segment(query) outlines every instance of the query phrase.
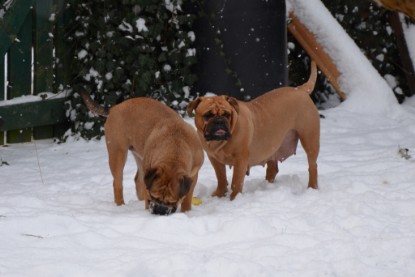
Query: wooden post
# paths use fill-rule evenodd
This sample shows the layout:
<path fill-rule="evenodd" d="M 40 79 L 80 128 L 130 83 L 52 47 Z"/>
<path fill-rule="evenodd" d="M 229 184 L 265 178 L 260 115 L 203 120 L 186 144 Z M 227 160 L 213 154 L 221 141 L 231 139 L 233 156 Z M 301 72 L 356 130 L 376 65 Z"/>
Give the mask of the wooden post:
<path fill-rule="evenodd" d="M 415 72 L 413 64 L 409 52 L 403 32 L 402 24 L 400 19 L 399 12 L 390 12 L 390 19 L 391 27 L 393 28 L 396 39 L 397 47 L 399 52 L 401 65 L 406 78 L 409 89 L 409 92 L 404 92 L 405 96 L 409 97 L 415 94 Z"/>
<path fill-rule="evenodd" d="M 0 53 L 0 101 L 4 100 L 5 93 L 4 89 L 5 79 L 4 62 L 5 63 L 4 57 L 5 56 Z M 0 145 L 4 145 L 4 132 L 0 132 Z M 2 124 L 0 118 L 0 125 Z"/>
<path fill-rule="evenodd" d="M 31 94 L 31 77 L 32 55 L 31 51 L 32 43 L 32 14 L 30 11 L 23 24 L 21 30 L 18 34 L 16 40 L 9 49 L 8 68 L 9 84 L 10 86 L 8 90 L 8 99 Z M 31 141 L 32 133 L 30 128 L 17 130 L 7 132 L 7 141 L 14 143 Z"/>
<path fill-rule="evenodd" d="M 332 85 L 335 89 L 341 100 L 346 100 L 346 95 L 342 92 L 338 83 L 338 79 L 341 74 L 337 69 L 335 65 L 332 60 L 315 38 L 315 36 L 301 23 L 295 15 L 291 13 L 289 17 L 291 20 L 288 25 L 289 30 L 307 53 L 316 63 L 319 68 L 327 78 Z"/>
<path fill-rule="evenodd" d="M 56 17 L 54 37 L 55 45 L 56 56 L 55 75 L 55 86 L 54 91 L 59 91 L 61 85 L 64 88 L 70 84 L 71 80 L 71 64 L 73 55 L 73 51 L 71 47 L 66 40 L 66 38 L 69 26 L 66 24 L 69 22 L 69 18 L 73 17 L 72 10 L 65 8 L 66 0 L 56 0 Z"/>
<path fill-rule="evenodd" d="M 51 17 L 52 13 L 52 0 L 43 0 L 41 1 L 35 1 L 35 7 L 34 20 L 35 24 L 34 50 L 34 94 L 36 95 L 43 92 L 53 92 L 53 22 Z M 54 133 L 54 129 L 53 126 L 44 126 L 40 127 L 33 128 L 33 133 L 34 139 L 41 139 L 53 137 Z"/>

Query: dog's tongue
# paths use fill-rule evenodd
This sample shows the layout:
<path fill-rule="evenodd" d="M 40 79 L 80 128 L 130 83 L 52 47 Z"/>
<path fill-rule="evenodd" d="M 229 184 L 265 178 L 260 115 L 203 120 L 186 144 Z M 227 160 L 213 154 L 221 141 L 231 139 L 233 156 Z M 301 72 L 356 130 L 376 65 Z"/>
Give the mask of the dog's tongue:
<path fill-rule="evenodd" d="M 219 135 L 222 135 L 226 133 L 226 131 L 222 129 L 218 129 L 218 131 L 217 129 L 215 133 Z"/>

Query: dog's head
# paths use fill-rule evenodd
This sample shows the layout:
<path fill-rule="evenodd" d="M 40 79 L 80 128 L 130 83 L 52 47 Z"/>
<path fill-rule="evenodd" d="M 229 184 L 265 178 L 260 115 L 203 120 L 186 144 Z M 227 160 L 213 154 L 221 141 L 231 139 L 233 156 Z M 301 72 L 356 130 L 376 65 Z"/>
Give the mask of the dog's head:
<path fill-rule="evenodd" d="M 212 97 L 200 97 L 190 102 L 187 108 L 187 112 L 190 116 L 195 110 L 195 124 L 198 130 L 202 132 L 206 141 L 221 141 L 230 139 L 236 123 L 239 111 L 238 100 L 232 97 L 226 96 L 216 96 Z"/>
<path fill-rule="evenodd" d="M 163 215 L 168 215 L 174 213 L 177 209 L 190 189 L 192 182 L 191 178 L 181 174 L 178 174 L 172 178 L 163 168 L 151 168 L 145 173 L 144 181 L 149 194 L 149 209 L 152 214 Z"/>

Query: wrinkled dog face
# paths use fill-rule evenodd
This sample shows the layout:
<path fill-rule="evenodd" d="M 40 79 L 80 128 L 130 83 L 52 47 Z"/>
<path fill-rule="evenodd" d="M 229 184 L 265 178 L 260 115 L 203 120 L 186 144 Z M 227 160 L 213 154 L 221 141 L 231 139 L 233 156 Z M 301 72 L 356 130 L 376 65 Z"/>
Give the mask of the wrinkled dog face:
<path fill-rule="evenodd" d="M 196 113 L 195 122 L 196 126 L 203 134 L 206 141 L 216 141 L 229 140 L 232 136 L 232 131 L 237 119 L 237 115 L 239 111 L 237 100 L 234 98 L 226 96 L 217 96 L 213 97 L 200 97 L 190 103 L 187 110 L 189 116 L 195 109 Z"/>
<path fill-rule="evenodd" d="M 230 127 L 230 121 L 231 113 L 228 111 L 219 111 L 217 112 L 213 110 L 210 110 L 205 113 L 202 116 L 204 123 L 204 136 L 206 141 L 223 140 L 228 140 L 231 138 Z"/>
<path fill-rule="evenodd" d="M 189 191 L 192 183 L 192 179 L 186 176 L 180 176 L 171 178 L 160 168 L 152 168 L 146 172 L 144 180 L 145 184 L 150 196 L 149 203 L 149 209 L 152 214 L 161 215 L 168 215 L 174 213 L 183 200 L 186 195 Z"/>

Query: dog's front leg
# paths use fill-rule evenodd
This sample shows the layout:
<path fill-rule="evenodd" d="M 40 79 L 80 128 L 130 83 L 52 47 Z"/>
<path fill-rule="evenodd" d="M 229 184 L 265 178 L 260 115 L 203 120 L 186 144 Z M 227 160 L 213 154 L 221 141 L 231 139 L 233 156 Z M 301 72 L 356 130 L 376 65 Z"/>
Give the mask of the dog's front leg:
<path fill-rule="evenodd" d="M 146 196 L 147 190 L 144 183 L 144 176 L 143 172 L 144 172 L 142 164 L 142 160 L 140 156 L 139 156 L 137 152 L 132 151 L 134 157 L 136 161 L 137 169 L 137 171 L 134 179 L 136 188 L 136 193 L 138 200 L 140 200 L 141 201 L 146 199 Z"/>
<path fill-rule="evenodd" d="M 197 182 L 198 176 L 198 174 L 196 174 L 192 179 L 192 183 L 189 191 L 184 198 L 182 203 L 181 204 L 181 212 L 186 212 L 191 210 L 191 209 L 193 194 Z"/>
<path fill-rule="evenodd" d="M 214 158 L 210 156 L 208 156 L 209 159 L 213 167 L 214 168 L 218 183 L 217 182 L 217 187 L 215 192 L 213 192 L 212 196 L 223 197 L 227 191 L 227 184 L 228 186 L 226 174 L 226 169 L 225 165 L 219 162 Z"/>
<path fill-rule="evenodd" d="M 232 182 L 231 186 L 232 192 L 230 196 L 230 200 L 234 200 L 238 193 L 242 192 L 243 185 L 246 171 L 247 171 L 248 167 L 248 159 L 246 158 L 237 158 L 235 160 L 233 174 Z"/>

